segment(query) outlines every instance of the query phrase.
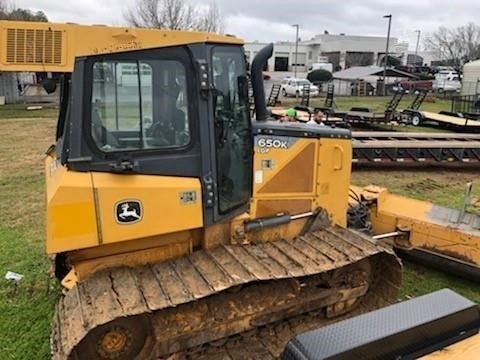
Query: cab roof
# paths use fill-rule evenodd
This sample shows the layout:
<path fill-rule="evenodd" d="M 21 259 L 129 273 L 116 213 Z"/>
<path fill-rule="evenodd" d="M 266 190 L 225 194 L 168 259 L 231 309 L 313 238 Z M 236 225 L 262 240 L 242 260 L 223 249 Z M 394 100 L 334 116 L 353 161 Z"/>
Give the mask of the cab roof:
<path fill-rule="evenodd" d="M 243 45 L 243 40 L 232 36 L 202 32 L 105 26 L 101 25 L 82 25 L 67 23 L 0 21 L 0 71 L 58 72 L 72 72 L 75 57 L 163 47 L 175 46 L 199 43 L 213 43 Z"/>

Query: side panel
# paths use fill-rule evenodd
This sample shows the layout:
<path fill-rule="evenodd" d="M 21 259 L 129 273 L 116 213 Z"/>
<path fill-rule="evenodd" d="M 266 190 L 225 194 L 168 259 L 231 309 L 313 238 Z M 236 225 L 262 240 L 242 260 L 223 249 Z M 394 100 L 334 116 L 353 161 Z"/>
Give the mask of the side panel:
<path fill-rule="evenodd" d="M 255 140 L 254 177 L 254 197 L 252 202 L 251 211 L 252 218 L 268 217 L 283 212 L 293 215 L 311 211 L 321 208 L 326 209 L 334 223 L 345 226 L 351 163 L 351 143 L 349 139 L 327 138 L 307 138 L 284 136 L 256 135 Z"/>
<path fill-rule="evenodd" d="M 350 139 L 322 138 L 320 142 L 317 169 L 316 198 L 315 207 L 321 207 L 327 210 L 333 223 L 346 228 L 346 214 L 347 212 L 351 169 L 352 147 Z"/>
<path fill-rule="evenodd" d="M 92 173 L 96 204 L 100 238 L 99 243 L 105 244 L 190 229 L 203 227 L 202 212 L 201 186 L 198 179 L 188 178 L 141 175 L 130 175 L 99 173 Z"/>
<path fill-rule="evenodd" d="M 47 234 L 46 249 L 48 254 L 52 254 L 160 235 L 203 227 L 202 200 L 198 179 L 140 175 L 120 175 L 69 171 L 51 158 L 47 156 L 46 165 Z M 136 208 L 131 201 L 139 203 L 140 208 Z M 129 203 L 130 207 L 122 208 L 123 203 Z"/>
<path fill-rule="evenodd" d="M 316 178 L 315 165 L 317 161 L 318 139 L 312 138 L 302 138 L 286 136 L 257 135 L 254 140 L 255 146 L 253 184 L 253 202 L 250 211 L 252 218 L 257 218 L 273 216 L 282 212 L 293 214 L 313 211 L 313 203 L 315 196 L 315 186 Z"/>
<path fill-rule="evenodd" d="M 52 254 L 73 249 L 90 247 L 98 244 L 97 239 L 97 229 L 91 179 L 90 173 L 83 173 L 71 172 L 50 157 L 47 157 L 45 166 L 47 213 L 47 220 L 46 218 L 47 229 L 46 250 L 48 254 Z"/>

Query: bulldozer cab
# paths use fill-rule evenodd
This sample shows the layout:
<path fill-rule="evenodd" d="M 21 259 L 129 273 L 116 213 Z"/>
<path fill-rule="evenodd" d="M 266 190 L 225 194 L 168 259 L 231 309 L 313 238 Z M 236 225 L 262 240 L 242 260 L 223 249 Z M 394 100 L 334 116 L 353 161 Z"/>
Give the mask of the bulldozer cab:
<path fill-rule="evenodd" d="M 200 178 L 203 191 L 204 223 L 208 225 L 245 210 L 251 195 L 252 151 L 245 59 L 242 46 L 228 45 L 193 44 L 189 45 L 82 57 L 76 59 L 72 74 L 65 77 L 62 103 L 57 134 L 57 157 L 72 170 L 131 174 L 142 174 Z"/>

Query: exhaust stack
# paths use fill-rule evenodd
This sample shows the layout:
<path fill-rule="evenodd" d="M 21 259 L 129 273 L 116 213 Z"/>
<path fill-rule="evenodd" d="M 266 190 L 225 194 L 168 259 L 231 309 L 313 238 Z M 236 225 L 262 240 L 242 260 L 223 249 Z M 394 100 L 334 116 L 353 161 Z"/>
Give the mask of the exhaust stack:
<path fill-rule="evenodd" d="M 259 51 L 255 57 L 251 65 L 251 79 L 254 96 L 255 109 L 257 121 L 265 121 L 269 117 L 269 113 L 266 106 L 265 94 L 262 71 L 264 66 L 268 59 L 272 56 L 273 52 L 273 43 L 271 43 Z"/>

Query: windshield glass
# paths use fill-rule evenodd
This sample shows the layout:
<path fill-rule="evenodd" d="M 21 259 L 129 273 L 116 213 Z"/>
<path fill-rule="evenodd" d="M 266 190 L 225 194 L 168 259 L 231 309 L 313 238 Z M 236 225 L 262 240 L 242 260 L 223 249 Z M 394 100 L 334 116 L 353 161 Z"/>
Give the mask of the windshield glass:
<path fill-rule="evenodd" d="M 91 135 L 97 147 L 103 152 L 128 151 L 183 147 L 190 142 L 189 126 L 187 106 L 187 84 L 185 68 L 181 62 L 172 60 L 121 61 L 112 60 L 95 62 L 93 66 L 93 72 L 94 80 L 92 86 Z"/>
<path fill-rule="evenodd" d="M 219 213 L 224 214 L 248 202 L 250 197 L 251 185 L 252 151 L 248 95 L 245 58 L 240 47 L 218 46 L 213 48 L 212 61 L 213 80 L 216 93 L 214 101 L 215 110 L 215 138 L 217 165 L 217 173 L 219 204 Z"/>
<path fill-rule="evenodd" d="M 311 83 L 307 80 L 300 80 L 296 82 L 298 83 L 296 84 L 301 85 L 310 85 Z"/>

